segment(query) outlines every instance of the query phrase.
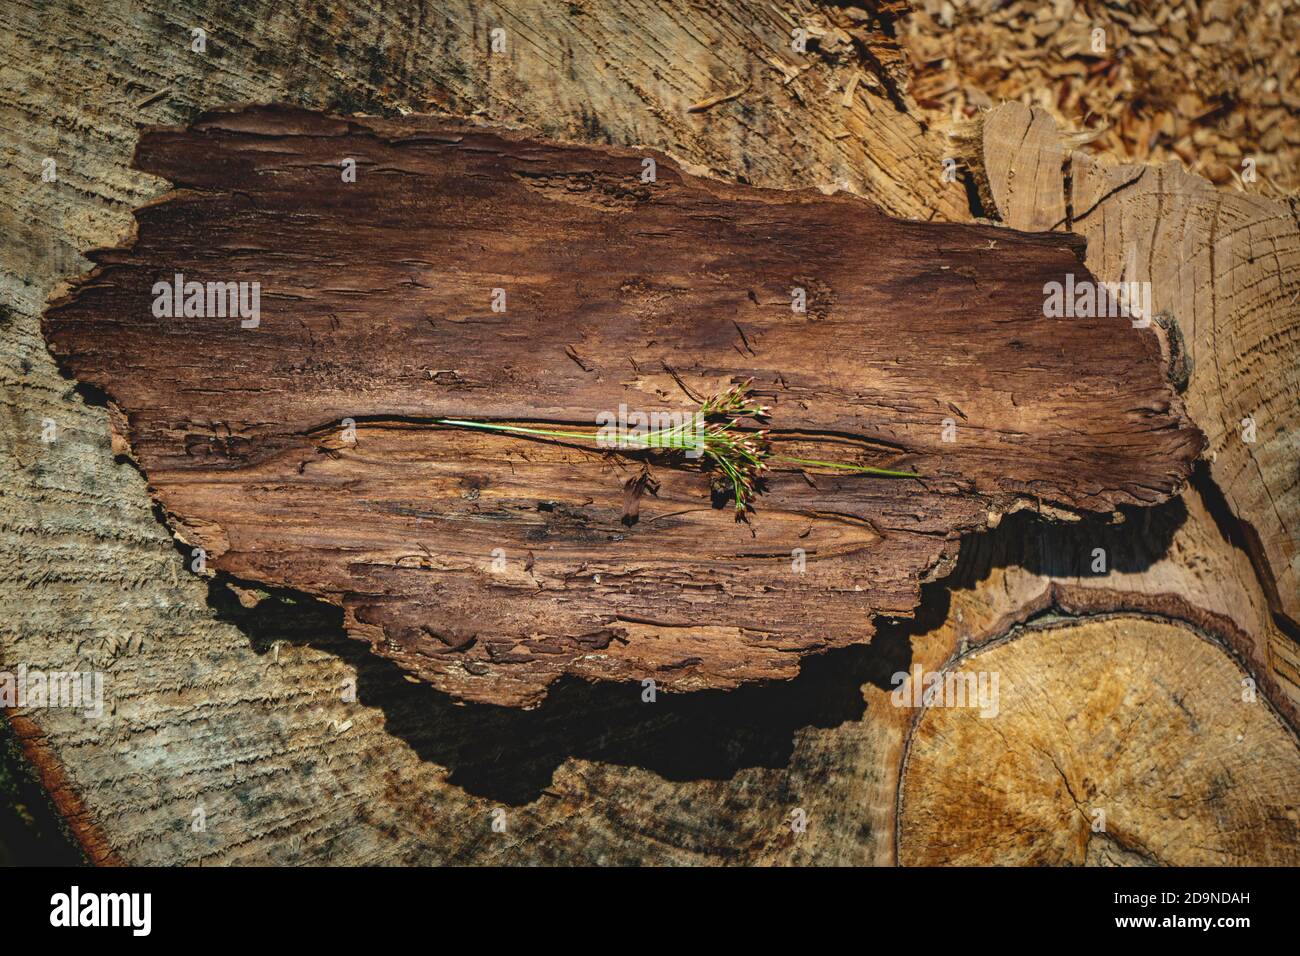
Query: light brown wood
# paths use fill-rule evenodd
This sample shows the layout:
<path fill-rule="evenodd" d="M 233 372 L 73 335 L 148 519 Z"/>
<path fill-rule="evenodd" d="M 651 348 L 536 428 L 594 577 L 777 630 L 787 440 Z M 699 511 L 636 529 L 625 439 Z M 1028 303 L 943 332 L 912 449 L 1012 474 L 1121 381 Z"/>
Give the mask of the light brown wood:
<path fill-rule="evenodd" d="M 1294 735 L 1253 690 L 1248 675 L 1212 644 L 1185 627 L 1126 615 L 1081 623 L 1027 628 L 951 662 L 931 688 L 934 703 L 923 710 L 911 735 L 900 793 L 899 860 L 903 865 L 1295 865 L 1300 858 L 1296 797 L 1300 790 L 1300 760 Z M 956 692 L 978 680 L 981 709 Z"/>
<path fill-rule="evenodd" d="M 1283 200 L 1300 188 L 1300 112 L 1293 92 L 1300 87 L 1300 11 L 1291 3 L 1261 3 L 1256 0 L 1198 0 L 1176 3 L 1150 3 L 1145 0 L 1109 0 L 1104 4 L 1016 0 L 916 0 L 898 35 L 916 71 L 909 88 L 926 115 L 938 124 L 1012 101 L 1048 111 L 1056 121 L 1079 133 L 1091 154 L 1155 165 L 1177 160 L 1218 186 L 1233 187 L 1253 162 L 1256 180 L 1251 188 Z"/>
<path fill-rule="evenodd" d="M 1237 525 L 1206 475 L 1200 474 L 1194 486 L 1176 500 L 1158 508 L 1125 515 L 1118 525 L 1089 521 L 1050 525 L 1025 512 L 1005 519 L 995 533 L 970 537 L 964 544 L 959 565 L 944 582 L 951 646 L 965 648 L 1003 635 L 1012 628 L 1044 614 L 1076 616 L 1134 612 L 1185 624 L 1210 636 L 1243 661 L 1272 705 L 1295 727 L 1300 721 L 1300 678 L 1295 641 L 1276 622 Z"/>
<path fill-rule="evenodd" d="M 980 119 L 980 163 L 973 170 L 997 201 L 996 213 L 1012 228 L 1040 227 L 1058 212 L 1057 193 L 1065 195 L 1066 214 L 1056 226 L 1087 237 L 1087 265 L 1102 281 L 1150 283 L 1155 322 L 1164 331 L 1175 377 L 1184 380 L 1189 413 L 1208 437 L 1212 475 L 1233 510 L 1244 522 L 1275 608 L 1294 624 L 1300 621 L 1300 395 L 1300 226 L 1293 203 L 1242 191 L 1222 191 L 1173 163 L 1156 167 L 1103 163 L 1074 151 L 1062 162 L 1060 140 L 1050 134 L 1051 120 L 1044 112 L 1009 103 Z M 1047 198 L 1044 217 L 1016 189 L 1027 181 Z"/>
<path fill-rule="evenodd" d="M 1068 218 L 1068 204 L 1062 173 L 1066 152 L 1056 125 L 1046 112 L 1028 109 L 1017 104 L 1007 104 L 980 117 L 980 122 L 959 128 L 954 138 L 960 144 L 974 168 L 984 211 L 1017 229 L 1044 231 L 1063 228 Z"/>

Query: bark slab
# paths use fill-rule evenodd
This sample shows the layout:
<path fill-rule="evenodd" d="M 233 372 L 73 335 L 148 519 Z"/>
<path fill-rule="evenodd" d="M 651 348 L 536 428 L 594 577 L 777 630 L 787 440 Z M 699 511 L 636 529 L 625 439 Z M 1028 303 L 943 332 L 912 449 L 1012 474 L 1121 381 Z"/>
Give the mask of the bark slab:
<path fill-rule="evenodd" d="M 46 337 L 71 373 L 107 396 L 119 433 L 184 542 L 205 551 L 208 567 L 242 580 L 303 591 L 342 607 L 349 632 L 413 673 L 460 698 L 511 705 L 534 705 L 558 676 L 655 681 L 674 691 L 794 675 L 802 655 L 870 639 L 875 615 L 909 615 L 924 582 L 955 556 L 957 538 L 1023 502 L 1093 512 L 1162 501 L 1181 487 L 1201 444 L 1166 380 L 1157 339 L 1120 316 L 1044 318 L 1046 284 L 1090 281 L 1074 238 L 895 220 L 856 197 L 760 190 L 698 177 L 654 151 L 568 146 L 448 118 L 360 119 L 272 106 L 206 115 L 187 128 L 145 131 L 136 165 L 175 184 L 178 191 L 140 210 L 133 244 L 91 254 L 99 267 L 46 313 Z M 776 455 L 916 470 L 923 479 L 882 480 L 776 466 L 749 525 L 737 523 L 699 468 L 649 455 L 660 489 L 634 525 L 622 523 L 623 487 L 641 463 L 585 448 L 447 428 L 442 417 L 589 428 L 598 413 L 690 411 L 693 400 L 749 378 L 771 406 Z M 179 283 L 257 283 L 261 310 L 255 328 L 193 293 Z M 344 158 L 356 161 L 355 183 L 340 175 Z"/>

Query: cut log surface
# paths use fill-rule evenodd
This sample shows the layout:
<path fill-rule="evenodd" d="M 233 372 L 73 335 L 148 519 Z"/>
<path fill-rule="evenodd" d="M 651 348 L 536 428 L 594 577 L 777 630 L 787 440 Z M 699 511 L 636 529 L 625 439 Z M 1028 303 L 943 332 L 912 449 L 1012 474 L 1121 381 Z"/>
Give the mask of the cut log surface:
<path fill-rule="evenodd" d="M 1294 736 L 1254 690 L 1253 681 L 1222 652 L 1187 628 L 1121 615 L 1080 624 L 1031 628 L 954 661 L 920 691 L 929 700 L 911 737 L 899 799 L 899 862 L 905 865 L 1296 865 L 1300 860 L 1296 799 L 1300 789 L 1300 765 Z"/>
<path fill-rule="evenodd" d="M 985 642 L 1038 615 L 1053 614 L 1080 617 L 1131 612 L 1185 624 L 1212 637 L 1245 663 L 1262 691 L 1292 727 L 1300 725 L 1300 658 L 1294 638 L 1279 627 L 1248 553 L 1248 544 L 1209 479 L 1199 472 L 1194 487 L 1167 505 L 1129 514 L 1119 523 L 1048 524 L 1026 514 L 1013 515 L 993 534 L 976 535 L 964 543 L 958 569 L 943 581 L 950 600 L 947 615 L 955 630 L 954 645 L 965 646 Z"/>
<path fill-rule="evenodd" d="M 185 543 L 205 550 L 208 567 L 244 580 L 304 591 L 343 607 L 349 632 L 441 689 L 478 702 L 533 705 L 558 676 L 648 680 L 678 691 L 794 674 L 801 654 L 868 639 L 875 614 L 910 614 L 922 581 L 949 560 L 957 538 L 1025 500 L 1091 511 L 1159 502 L 1179 490 L 1201 445 L 1166 383 L 1157 339 L 1118 316 L 1061 320 L 1043 317 L 1044 286 L 1087 277 L 1073 240 L 891 219 L 862 199 L 737 187 L 687 174 L 661 153 L 563 146 L 445 118 L 346 119 L 274 106 L 206 115 L 188 129 L 145 132 L 136 162 L 182 190 L 141 210 L 134 244 L 92 254 L 100 267 L 46 314 L 47 339 L 77 378 L 108 395 L 131 452 Z M 444 418 L 592 429 L 598 416 L 691 411 L 692 399 L 748 379 L 771 406 L 775 462 L 749 525 L 737 522 L 701 470 L 650 456 L 660 488 L 635 525 L 622 522 L 623 486 L 640 464 L 577 446 L 443 427 Z M 254 328 L 205 299 L 200 283 L 258 283 L 261 313 Z M 915 470 L 921 480 L 803 473 L 781 456 Z M 338 157 L 356 160 L 357 182 L 343 181 Z"/>
<path fill-rule="evenodd" d="M 10 238 L 0 263 L 0 440 L 0 665 L 103 671 L 107 711 L 95 722 L 68 708 L 5 711 L 45 786 L 92 861 L 144 864 L 615 863 L 886 864 L 894 862 L 899 766 L 914 711 L 890 705 L 890 675 L 918 663 L 931 671 L 1031 616 L 1123 610 L 1195 626 L 1241 657 L 1268 697 L 1270 673 L 1294 703 L 1300 671 L 1295 640 L 1272 627 L 1266 599 L 1210 481 L 1118 525 L 1049 524 L 1024 511 L 963 542 L 957 570 L 928 589 L 917 620 L 882 626 L 874 641 L 808 659 L 792 681 L 640 701 L 639 686 L 563 683 L 534 711 L 456 704 L 343 635 L 338 609 L 277 594 L 260 601 L 189 573 L 136 470 L 112 456 L 108 415 L 61 378 L 41 338 L 38 317 L 57 284 L 87 270 L 82 250 L 127 241 L 134 209 L 168 186 L 130 167 L 140 124 L 181 124 L 220 104 L 282 100 L 344 112 L 460 111 L 564 140 L 654 146 L 732 180 L 779 188 L 846 186 L 901 217 L 969 221 L 964 186 L 941 177 L 944 138 L 889 102 L 868 55 L 791 54 L 789 28 L 845 12 L 798 1 L 698 5 L 517 0 L 503 9 L 469 1 L 340 11 L 336 4 L 192 3 L 184 11 L 157 0 L 105 0 L 93 5 L 18 0 L 0 6 L 0 48 L 11 54 L 0 69 L 0 125 L 15 175 L 0 196 L 0 225 Z M 504 22 L 511 39 L 508 55 L 488 55 L 488 30 Z M 1258 794 L 1271 770 L 1255 760 L 1244 783 Z M 208 28 L 208 53 L 187 51 L 194 24 Z M 1259 840 L 1239 852 L 1252 862 L 1278 858 Z M 1168 799 L 1162 780 L 1144 778 L 1151 804 Z M 40 181 L 42 158 L 58 160 L 58 183 Z M 1098 545 L 1111 555 L 1104 575 L 1089 569 Z M 694 113 L 690 106 L 739 89 L 743 94 Z M 44 421 L 56 422 L 57 440 L 41 441 Z M 807 831 L 791 828 L 793 810 L 805 811 Z M 504 810 L 505 831 L 492 830 L 492 812 Z M 1042 763 L 1043 788 L 1061 777 Z"/>
<path fill-rule="evenodd" d="M 1061 228 L 1086 236 L 1088 268 L 1103 281 L 1149 283 L 1156 321 L 1165 328 L 1173 374 L 1185 386 L 1188 412 L 1206 434 L 1213 476 L 1232 508 L 1246 524 L 1274 606 L 1294 624 L 1300 623 L 1300 352 L 1300 227 L 1295 202 L 1220 190 L 1174 163 L 1157 167 L 1103 163 L 1080 153 L 1064 151 L 1053 120 L 1043 111 L 1009 103 L 983 117 L 978 179 L 989 187 L 998 214 L 1010 226 L 1021 229 Z"/>

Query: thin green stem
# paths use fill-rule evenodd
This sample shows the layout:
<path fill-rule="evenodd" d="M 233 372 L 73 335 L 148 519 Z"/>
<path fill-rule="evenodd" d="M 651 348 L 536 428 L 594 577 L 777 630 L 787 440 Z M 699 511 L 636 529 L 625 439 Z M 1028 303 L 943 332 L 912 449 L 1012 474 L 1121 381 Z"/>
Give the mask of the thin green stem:
<path fill-rule="evenodd" d="M 801 464 L 889 477 L 922 477 L 916 473 L 883 469 L 870 466 L 853 465 L 841 463 L 796 458 L 781 456 L 773 456 L 772 460 L 797 464 Z"/>
<path fill-rule="evenodd" d="M 743 417 L 763 421 L 769 414 L 769 407 L 759 404 L 750 395 L 750 382 L 745 382 L 704 401 L 689 421 L 648 434 L 636 432 L 618 434 L 609 439 L 604 428 L 593 432 L 538 428 L 459 419 L 435 419 L 438 424 L 543 438 L 576 440 L 619 449 L 634 445 L 640 448 L 695 452 L 706 457 L 730 486 L 738 520 L 743 519 L 756 493 L 756 485 L 771 461 L 886 478 L 920 478 L 918 473 L 836 462 L 771 455 L 768 430 L 748 431 L 737 426 Z"/>
<path fill-rule="evenodd" d="M 596 436 L 592 434 L 530 428 L 521 426 L 503 425 L 494 423 L 449 419 L 436 419 L 434 423 L 471 428 L 543 436 L 547 437 L 572 438 L 586 440 L 595 440 Z"/>
<path fill-rule="evenodd" d="M 602 440 L 599 432 L 594 433 L 574 432 L 464 420 L 446 419 L 436 419 L 434 423 L 461 427 L 554 438 L 565 438 L 596 442 Z M 628 434 L 619 437 L 618 443 L 635 441 L 642 443 L 643 447 L 650 448 L 662 447 L 688 449 L 698 447 L 699 442 L 674 433 L 679 426 L 650 435 Z"/>

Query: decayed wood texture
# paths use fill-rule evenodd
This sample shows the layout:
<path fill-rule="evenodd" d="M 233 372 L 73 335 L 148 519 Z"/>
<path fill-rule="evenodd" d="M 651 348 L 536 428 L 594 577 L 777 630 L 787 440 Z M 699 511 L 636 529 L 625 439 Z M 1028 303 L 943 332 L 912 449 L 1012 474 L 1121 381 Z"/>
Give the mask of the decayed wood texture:
<path fill-rule="evenodd" d="M 417 753 L 370 697 L 352 706 L 339 699 L 340 682 L 357 678 L 361 660 L 322 649 L 286 648 L 272 667 L 242 629 L 207 605 L 207 585 L 187 574 L 136 473 L 112 458 L 104 409 L 83 403 L 54 369 L 35 320 L 56 284 L 85 270 L 84 249 L 117 244 L 132 230 L 130 209 L 167 188 L 129 166 L 140 124 L 187 121 L 203 109 L 231 103 L 280 99 L 337 110 L 456 110 L 570 139 L 656 146 L 724 175 L 774 187 L 843 186 L 866 193 L 895 215 L 953 220 L 968 216 L 963 188 L 938 178 L 944 144 L 910 115 L 891 108 L 880 84 L 859 83 L 848 101 L 824 91 L 870 69 L 858 58 L 793 57 L 788 29 L 828 11 L 814 3 L 736 4 L 513 2 L 508 7 L 465 2 L 343 13 L 331 4 L 195 4 L 183 15 L 169 3 L 105 1 L 93 8 L 59 2 L 11 3 L 0 8 L 0 38 L 12 55 L 0 63 L 0 129 L 18 178 L 0 197 L 0 217 L 9 240 L 0 270 L 7 313 L 0 324 L 4 447 L 1 540 L 5 605 L 17 610 L 0 623 L 0 659 L 55 668 L 80 664 L 108 668 L 112 710 L 97 726 L 63 710 L 24 715 L 25 743 L 93 858 L 143 862 L 444 860 L 505 851 L 501 859 L 709 859 L 747 844 L 734 827 L 742 815 L 760 825 L 773 811 L 771 793 L 741 807 L 729 779 L 684 790 L 652 771 L 575 763 L 594 788 L 513 819 L 508 842 L 481 839 L 491 798 L 445 781 L 455 757 L 437 746 Z M 487 31 L 498 22 L 510 29 L 509 53 L 490 58 Z M 553 725 L 581 729 L 596 721 L 576 702 Z M 189 28 L 202 22 L 211 41 L 205 57 L 188 53 Z M 689 106 L 749 84 L 746 94 L 695 114 Z M 202 800 L 211 812 L 205 834 L 189 831 L 190 812 Z M 46 155 L 59 162 L 59 186 L 41 183 L 37 171 Z M 390 710 L 428 718 L 427 701 L 397 699 Z M 443 724 L 446 738 L 484 739 L 471 724 Z M 784 765 L 791 735 L 778 735 L 768 763 Z M 39 425 L 48 416 L 59 423 L 58 441 L 42 445 Z M 120 770 L 122 745 L 130 749 L 144 775 Z M 864 844 L 847 852 L 870 855 L 877 837 L 859 833 Z M 326 629 L 313 617 L 288 636 Z M 691 805 L 689 820 L 666 809 Z M 572 745 L 560 734 L 556 754 Z"/>
<path fill-rule="evenodd" d="M 954 539 L 1027 500 L 1092 511 L 1159 501 L 1181 488 L 1201 441 L 1176 408 L 1155 337 L 1116 315 L 1063 321 L 1043 316 L 1044 286 L 1089 278 L 1072 243 L 980 227 L 895 221 L 857 198 L 756 190 L 691 176 L 659 153 L 653 183 L 644 182 L 643 152 L 563 146 L 448 119 L 370 120 L 270 108 L 206 115 L 186 130 L 147 131 L 136 153 L 141 168 L 173 181 L 181 192 L 142 210 L 133 245 L 92 254 L 99 267 L 46 313 L 46 338 L 76 377 L 108 395 L 127 445 L 184 542 L 205 549 L 209 568 L 251 581 L 301 590 L 342 606 L 349 633 L 456 697 L 510 705 L 535 704 L 559 675 L 656 681 L 668 690 L 694 690 L 795 673 L 800 655 L 868 639 L 875 614 L 910 614 L 923 580 L 949 560 Z M 774 462 L 752 523 L 739 525 L 699 469 L 650 455 L 660 489 L 638 523 L 620 524 L 628 457 L 437 426 L 442 417 L 580 428 L 621 409 L 669 411 L 748 379 L 772 405 Z M 154 298 L 178 274 L 191 281 L 259 282 L 261 313 L 256 329 L 207 307 L 159 317 Z M 780 456 L 914 469 L 921 480 L 804 474 Z M 355 158 L 357 182 L 342 182 L 337 157 Z M 496 287 L 506 294 L 506 312 L 488 309 Z M 806 309 L 791 308 L 793 287 L 806 288 Z"/>
<path fill-rule="evenodd" d="M 1175 372 L 1185 383 L 1188 412 L 1207 435 L 1212 474 L 1235 513 L 1245 522 L 1275 609 L 1300 623 L 1300 387 L 1300 222 L 1295 201 L 1219 190 L 1173 163 L 1157 167 L 1103 164 L 1080 153 L 1064 150 L 1053 120 L 1044 112 L 1010 103 L 981 118 L 975 169 L 997 212 L 1012 228 L 1058 228 L 1086 236 L 1088 267 L 1103 280 L 1151 283 L 1153 309 L 1167 327 Z"/>
<path fill-rule="evenodd" d="M 326 5 L 241 4 L 239 21 L 209 2 L 189 8 L 210 29 L 213 56 L 186 55 L 189 22 L 166 4 L 102 2 L 89 12 L 60 3 L 0 6 L 0 40 L 14 55 L 0 64 L 0 129 L 18 175 L 0 196 L 0 224 L 11 238 L 0 271 L 6 313 L 0 323 L 0 471 L 1 663 L 106 669 L 110 710 L 98 723 L 61 709 L 7 715 L 92 859 L 138 863 L 892 863 L 898 764 L 912 713 L 889 705 L 889 675 L 914 663 L 937 669 L 960 647 L 1003 633 L 1025 608 L 1036 614 L 1098 593 L 1107 607 L 1170 615 L 1203 601 L 1252 635 L 1268 608 L 1243 551 L 1217 529 L 1194 491 L 1100 537 L 1093 526 L 1047 527 L 1021 513 L 964 543 L 959 569 L 931 592 L 922 620 L 881 633 L 871 644 L 811 659 L 790 683 L 661 698 L 651 706 L 611 685 L 560 688 L 535 712 L 455 705 L 342 635 L 335 611 L 269 599 L 251 609 L 185 571 L 136 471 L 113 460 L 104 408 L 82 402 L 48 356 L 36 320 L 55 284 L 86 269 L 81 250 L 120 243 L 131 230 L 130 210 L 166 187 L 129 167 L 139 123 L 181 123 L 213 105 L 284 98 L 314 107 L 475 111 L 564 138 L 657 146 L 723 173 L 783 188 L 847 183 L 900 216 L 967 219 L 963 188 L 938 177 L 944 147 L 909 115 L 891 109 L 878 84 L 859 83 L 848 107 L 824 88 L 844 85 L 862 63 L 809 58 L 789 84 L 766 57 L 792 62 L 782 30 L 814 8 L 797 4 L 709 4 L 706 16 L 678 4 L 512 3 L 507 24 L 520 33 L 504 61 L 486 57 L 486 31 L 501 9 L 485 4 L 437 4 L 419 21 L 394 8 L 347 18 Z M 1085 573 L 1096 541 L 1129 558 L 1101 577 Z M 1297 675 L 1294 647 L 1281 639 L 1268 647 L 1275 672 Z M 695 114 L 689 105 L 743 87 L 753 71 L 748 93 Z M 41 157 L 59 157 L 60 186 L 39 182 Z M 508 810 L 506 833 L 490 831 L 492 808 Z M 790 831 L 795 806 L 808 811 L 807 833 Z M 44 417 L 58 421 L 58 440 L 40 443 Z M 469 30 L 436 29 L 444 12 Z M 191 829 L 196 807 L 206 809 L 206 830 Z M 349 704 L 339 691 L 356 683 L 359 699 Z"/>
<path fill-rule="evenodd" d="M 899 800 L 899 861 L 904 865 L 1295 865 L 1300 859 L 1295 803 L 1300 774 L 1294 734 L 1250 690 L 1245 673 L 1210 642 L 1174 624 L 1121 616 L 1092 622 L 1030 628 L 950 662 L 944 673 L 955 678 L 952 688 L 982 685 L 996 709 L 934 705 L 924 709 L 910 738 Z"/>

